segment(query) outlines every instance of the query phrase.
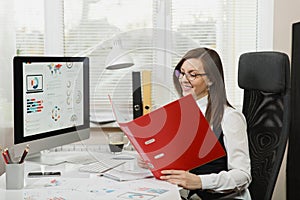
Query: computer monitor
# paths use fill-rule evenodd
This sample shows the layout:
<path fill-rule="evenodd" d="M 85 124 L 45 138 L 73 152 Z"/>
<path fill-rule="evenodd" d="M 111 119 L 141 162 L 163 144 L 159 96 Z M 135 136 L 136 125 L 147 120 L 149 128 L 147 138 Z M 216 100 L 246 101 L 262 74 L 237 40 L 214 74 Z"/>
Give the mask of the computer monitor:
<path fill-rule="evenodd" d="M 14 144 L 13 148 L 15 157 L 20 156 L 28 143 L 30 146 L 29 154 L 37 153 L 43 150 L 49 149 L 89 138 L 89 59 L 86 57 L 38 57 L 16 56 L 13 63 L 14 91 Z"/>

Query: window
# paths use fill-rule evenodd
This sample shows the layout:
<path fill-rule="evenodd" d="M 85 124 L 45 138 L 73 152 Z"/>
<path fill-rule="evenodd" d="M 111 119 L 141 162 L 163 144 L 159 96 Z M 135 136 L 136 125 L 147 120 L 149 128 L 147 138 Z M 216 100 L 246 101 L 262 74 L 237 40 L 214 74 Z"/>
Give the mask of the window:
<path fill-rule="evenodd" d="M 44 25 L 45 21 L 44 16 L 44 1 L 36 0 L 31 0 L 25 1 L 15 0 L 14 6 L 15 10 L 15 14 L 16 36 L 16 50 L 17 54 L 22 55 L 44 55 L 44 42 L 45 36 Z"/>
<path fill-rule="evenodd" d="M 90 85 L 91 107 L 91 114 L 102 112 L 111 112 L 111 107 L 108 98 L 108 93 L 119 104 L 124 111 L 131 113 L 131 98 L 132 94 L 131 77 L 131 72 L 134 70 L 148 69 L 153 67 L 153 59 L 152 52 L 142 48 L 151 46 L 152 41 L 145 40 L 145 28 L 152 28 L 152 1 L 148 0 L 135 0 L 121 1 L 117 0 L 105 1 L 78 1 L 74 6 L 74 0 L 64 0 L 65 29 L 64 33 L 65 43 L 64 51 L 67 56 L 79 55 L 87 55 L 90 59 Z M 105 70 L 105 64 L 107 56 L 112 49 L 113 44 L 116 40 L 120 41 L 125 50 L 134 58 L 135 66 L 128 69 L 114 70 Z M 141 55 L 137 59 L 137 54 Z"/>
<path fill-rule="evenodd" d="M 116 0 L 93 1 L 83 0 L 53 0 L 53 2 L 60 2 L 62 18 L 63 29 L 58 28 L 57 34 L 63 46 L 51 47 L 66 56 L 90 56 L 90 79 L 91 113 L 96 113 L 111 110 L 106 94 L 111 94 L 113 99 L 130 115 L 132 102 L 131 79 L 131 72 L 147 69 L 152 71 L 153 88 L 152 93 L 154 105 L 161 105 L 177 98 L 173 85 L 171 74 L 174 66 L 185 52 L 195 47 L 204 46 L 216 49 L 220 55 L 224 65 L 227 94 L 230 101 L 237 106 L 241 105 L 242 94 L 237 85 L 237 63 L 240 54 L 247 51 L 256 51 L 259 45 L 258 30 L 259 19 L 258 10 L 258 0 L 241 1 L 229 0 L 142 0 L 128 0 L 124 1 Z M 41 9 L 34 10 L 33 6 L 22 10 L 29 10 L 39 20 L 34 20 L 38 25 L 38 30 L 33 29 L 30 33 L 19 32 L 32 26 L 28 24 L 18 29 L 16 49 L 20 48 L 20 54 L 43 54 L 43 40 L 48 38 L 44 34 L 43 25 L 44 21 Z M 111 71 L 105 69 L 105 60 L 115 41 L 121 41 L 123 47 L 134 60 L 135 64 L 132 68 Z M 52 21 L 51 17 L 46 17 L 45 23 Z M 40 7 L 43 3 L 34 3 Z M 29 49 L 33 46 L 36 52 Z M 24 20 L 19 17 L 18 21 Z M 47 30 L 46 34 L 52 33 Z M 34 0 L 38 2 L 44 1 Z"/>

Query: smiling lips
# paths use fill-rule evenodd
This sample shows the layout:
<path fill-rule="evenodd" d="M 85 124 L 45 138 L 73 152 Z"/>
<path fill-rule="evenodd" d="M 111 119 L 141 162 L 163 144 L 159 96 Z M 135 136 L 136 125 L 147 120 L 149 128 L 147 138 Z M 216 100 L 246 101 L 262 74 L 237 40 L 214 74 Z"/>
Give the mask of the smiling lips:
<path fill-rule="evenodd" d="M 182 86 L 182 90 L 187 91 L 193 88 L 191 85 L 182 85 L 181 88 Z"/>

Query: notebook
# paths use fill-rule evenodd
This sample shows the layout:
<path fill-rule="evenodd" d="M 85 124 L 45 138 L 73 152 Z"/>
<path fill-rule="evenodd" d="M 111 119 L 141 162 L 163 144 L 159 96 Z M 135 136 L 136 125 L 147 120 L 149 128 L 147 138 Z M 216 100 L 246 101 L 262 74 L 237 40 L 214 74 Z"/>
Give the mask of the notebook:
<path fill-rule="evenodd" d="M 139 154 L 149 167 L 154 176 L 159 179 L 162 170 L 166 169 L 189 170 L 202 165 L 226 155 L 225 152 L 217 137 L 211 129 L 209 124 L 200 110 L 192 95 L 188 95 L 172 102 L 147 114 L 130 121 L 125 121 L 110 97 L 110 100 L 117 122 L 122 130 L 126 135 Z"/>

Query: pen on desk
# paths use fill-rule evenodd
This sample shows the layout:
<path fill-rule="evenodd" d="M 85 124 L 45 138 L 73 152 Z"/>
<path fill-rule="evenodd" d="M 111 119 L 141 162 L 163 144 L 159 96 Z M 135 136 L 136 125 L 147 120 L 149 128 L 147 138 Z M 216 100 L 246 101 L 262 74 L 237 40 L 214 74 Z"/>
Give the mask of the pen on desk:
<path fill-rule="evenodd" d="M 127 162 L 123 162 L 121 163 L 120 163 L 112 167 L 106 169 L 102 171 L 99 175 L 99 176 L 103 176 L 104 173 L 109 171 L 121 165 L 126 163 Z"/>
<path fill-rule="evenodd" d="M 27 145 L 26 148 L 25 148 L 21 158 L 19 162 L 19 164 L 23 163 L 27 154 L 28 154 L 29 149 L 29 145 Z"/>
<path fill-rule="evenodd" d="M 114 157 L 111 159 L 118 160 L 132 160 L 135 158 L 133 157 Z"/>

